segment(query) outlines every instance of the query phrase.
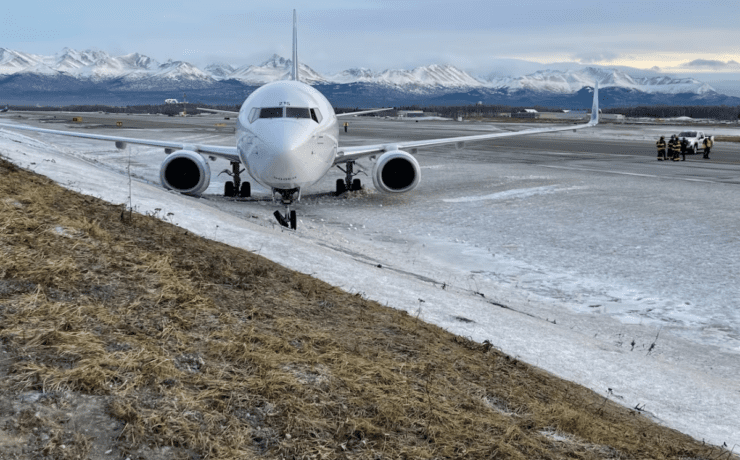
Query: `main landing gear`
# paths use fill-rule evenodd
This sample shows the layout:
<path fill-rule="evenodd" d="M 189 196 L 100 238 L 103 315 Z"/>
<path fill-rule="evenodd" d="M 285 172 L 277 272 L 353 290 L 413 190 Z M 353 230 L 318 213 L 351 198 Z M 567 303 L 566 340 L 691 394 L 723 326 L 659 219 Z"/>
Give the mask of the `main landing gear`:
<path fill-rule="evenodd" d="M 342 169 L 339 165 L 336 166 L 346 174 L 345 179 L 337 179 L 336 184 L 336 195 L 338 196 L 347 191 L 358 191 L 362 188 L 360 179 L 353 178 L 360 172 L 355 173 L 353 169 L 355 161 L 346 161 L 346 169 Z"/>
<path fill-rule="evenodd" d="M 294 194 L 300 190 L 294 189 L 284 190 L 274 189 L 273 194 L 276 192 L 280 193 L 282 203 L 285 207 L 285 214 L 275 210 L 274 215 L 276 219 L 281 226 L 295 230 L 297 227 L 297 218 L 295 210 L 290 210 L 290 206 L 292 203 Z"/>
<path fill-rule="evenodd" d="M 225 170 L 218 174 L 225 173 L 233 178 L 233 182 L 228 180 L 224 185 L 224 196 L 229 197 L 237 197 L 246 198 L 251 196 L 251 186 L 249 182 L 241 182 L 240 176 L 244 169 L 240 169 L 240 162 L 231 162 L 232 171 Z"/>

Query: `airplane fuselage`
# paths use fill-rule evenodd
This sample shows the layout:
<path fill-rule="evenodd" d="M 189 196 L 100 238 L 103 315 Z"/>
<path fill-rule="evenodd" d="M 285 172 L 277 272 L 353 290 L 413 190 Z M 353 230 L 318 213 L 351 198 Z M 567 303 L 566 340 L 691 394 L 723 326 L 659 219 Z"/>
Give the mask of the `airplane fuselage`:
<path fill-rule="evenodd" d="M 263 86 L 253 92 L 243 103 L 238 116 L 236 131 L 236 146 L 240 159 L 253 179 L 265 187 L 276 190 L 299 190 L 318 182 L 334 164 L 338 146 L 339 128 L 336 116 L 330 103 L 320 92 L 308 85 L 297 81 L 278 81 Z"/>

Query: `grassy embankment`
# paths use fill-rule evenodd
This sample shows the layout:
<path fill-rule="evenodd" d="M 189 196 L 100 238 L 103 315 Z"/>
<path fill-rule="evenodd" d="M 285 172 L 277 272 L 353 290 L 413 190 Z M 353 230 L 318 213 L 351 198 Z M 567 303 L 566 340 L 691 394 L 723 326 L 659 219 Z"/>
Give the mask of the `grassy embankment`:
<path fill-rule="evenodd" d="M 501 353 L 492 345 L 475 343 L 410 316 L 279 266 L 257 255 L 202 238 L 153 217 L 124 213 L 120 207 L 61 188 L 48 179 L 0 161 L 0 458 L 95 458 L 96 453 L 111 451 L 109 458 L 484 458 L 728 458 L 730 453 L 651 422 L 637 411 L 624 408 L 599 395 Z M 85 429 L 75 411 L 87 411 L 101 420 Z"/>

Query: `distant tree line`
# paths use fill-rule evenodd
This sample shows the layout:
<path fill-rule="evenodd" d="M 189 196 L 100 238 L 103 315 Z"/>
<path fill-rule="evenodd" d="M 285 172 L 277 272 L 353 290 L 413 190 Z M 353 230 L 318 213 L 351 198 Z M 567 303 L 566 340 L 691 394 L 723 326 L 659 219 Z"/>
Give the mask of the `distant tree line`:
<path fill-rule="evenodd" d="M 199 107 L 238 112 L 241 106 L 237 105 L 220 104 L 215 105 L 195 103 L 178 103 L 174 104 L 139 105 L 131 106 L 84 105 L 39 107 L 33 106 L 9 106 L 10 111 L 58 111 L 151 114 L 159 113 L 172 116 L 186 110 L 188 114 L 197 114 Z M 740 106 L 726 106 L 644 106 L 620 108 L 601 108 L 602 113 L 620 114 L 630 117 L 672 118 L 684 116 L 700 119 L 735 120 L 740 119 Z M 493 117 L 499 113 L 512 113 L 523 112 L 525 108 L 529 109 L 533 108 L 539 112 L 564 112 L 560 108 L 540 106 L 478 105 L 454 106 L 425 106 L 413 105 L 400 107 L 378 114 L 382 116 L 395 116 L 399 110 L 423 110 L 429 112 L 437 112 L 439 116 L 451 118 L 464 117 Z M 364 110 L 358 107 L 335 107 L 335 113 L 340 113 Z M 376 116 L 375 113 L 367 116 Z"/>
<path fill-rule="evenodd" d="M 612 113 L 625 115 L 627 117 L 674 118 L 684 116 L 699 119 L 736 120 L 740 119 L 740 106 L 726 106 L 643 106 L 623 108 L 614 108 L 602 109 L 602 113 Z"/>
<path fill-rule="evenodd" d="M 439 116 L 451 118 L 464 117 L 493 117 L 500 113 L 514 113 L 523 112 L 527 109 L 534 109 L 540 112 L 564 112 L 559 108 L 540 106 L 520 106 L 498 105 L 477 105 L 455 106 L 423 106 L 413 105 L 400 107 L 399 110 L 421 110 L 429 112 L 436 112 Z"/>
<path fill-rule="evenodd" d="M 627 117 L 640 117 L 671 118 L 685 116 L 699 119 L 736 120 L 740 119 L 740 106 L 637 106 L 639 107 L 615 108 L 602 108 L 601 113 L 621 114 Z M 441 116 L 450 118 L 465 117 L 493 117 L 498 113 L 514 113 L 523 112 L 527 109 L 534 109 L 540 112 L 563 112 L 562 108 L 539 106 L 478 105 L 456 106 L 413 106 L 400 107 L 399 110 L 422 110 L 430 112 L 436 112 Z"/>
<path fill-rule="evenodd" d="M 133 106 L 84 105 L 63 106 L 46 106 L 42 107 L 30 106 L 9 106 L 10 111 L 59 111 L 82 112 L 124 113 L 139 114 L 163 114 L 172 116 L 177 115 L 184 110 L 189 114 L 195 114 L 200 112 L 196 109 L 199 107 L 211 108 L 220 110 L 239 111 L 241 105 L 213 105 L 194 103 L 175 103 L 173 104 L 139 105 Z"/>

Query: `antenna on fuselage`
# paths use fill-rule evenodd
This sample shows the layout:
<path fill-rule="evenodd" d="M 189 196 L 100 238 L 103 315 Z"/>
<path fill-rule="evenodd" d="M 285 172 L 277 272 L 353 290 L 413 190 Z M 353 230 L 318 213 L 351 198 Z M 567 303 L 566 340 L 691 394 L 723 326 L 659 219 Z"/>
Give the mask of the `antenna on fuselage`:
<path fill-rule="evenodd" d="M 298 66 L 297 43 L 297 26 L 296 11 L 294 8 L 293 13 L 293 45 L 292 68 L 292 80 L 297 81 L 299 80 L 298 73 Z"/>

